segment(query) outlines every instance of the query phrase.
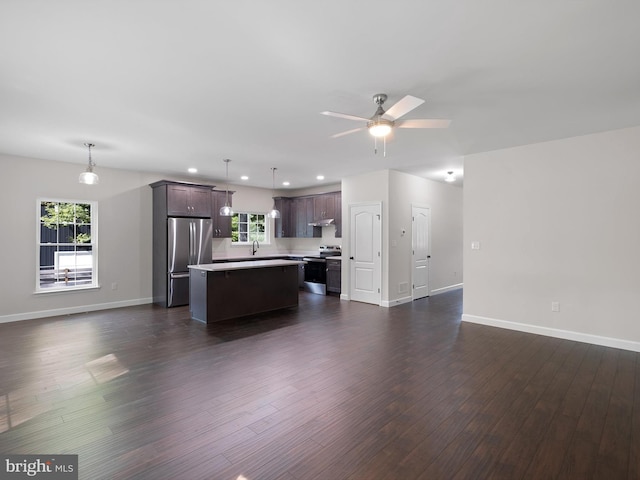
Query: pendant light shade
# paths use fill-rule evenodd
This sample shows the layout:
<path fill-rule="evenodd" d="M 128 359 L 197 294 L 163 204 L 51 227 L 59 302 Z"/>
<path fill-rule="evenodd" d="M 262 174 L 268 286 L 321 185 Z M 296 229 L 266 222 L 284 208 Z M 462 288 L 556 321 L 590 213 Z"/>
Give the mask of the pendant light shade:
<path fill-rule="evenodd" d="M 275 219 L 280 218 L 280 211 L 276 209 L 275 204 L 274 204 L 271 211 L 268 214 L 269 217 Z"/>
<path fill-rule="evenodd" d="M 88 143 L 83 144 L 88 148 L 88 166 L 85 172 L 82 172 L 79 176 L 79 183 L 91 185 L 99 183 L 99 178 L 97 174 L 93 170 L 95 164 L 92 160 L 91 153 L 91 148 L 95 146 L 94 144 Z"/>
<path fill-rule="evenodd" d="M 234 213 L 229 203 L 229 193 L 228 174 L 228 170 L 230 159 L 224 159 L 226 166 L 226 195 L 225 204 L 219 210 L 219 216 L 232 216 Z"/>
<path fill-rule="evenodd" d="M 268 217 L 276 219 L 281 217 L 280 211 L 278 210 L 277 209 L 275 203 L 275 198 L 274 201 L 273 206 L 271 210 L 267 215 Z M 272 172 L 272 196 L 276 195 L 275 194 L 275 171 L 277 170 L 276 166 L 271 168 Z"/>
<path fill-rule="evenodd" d="M 446 176 L 445 179 L 446 182 L 454 182 L 456 179 L 453 171 L 448 171 Z"/>
<path fill-rule="evenodd" d="M 225 203 L 225 205 L 224 206 L 220 208 L 219 213 L 220 216 L 231 216 L 234 214 L 233 210 L 230 206 Z"/>

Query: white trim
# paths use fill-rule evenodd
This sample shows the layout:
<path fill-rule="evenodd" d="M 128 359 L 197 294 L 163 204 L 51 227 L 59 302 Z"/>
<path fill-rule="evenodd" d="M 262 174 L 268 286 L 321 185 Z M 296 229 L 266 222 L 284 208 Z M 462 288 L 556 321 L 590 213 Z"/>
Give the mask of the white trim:
<path fill-rule="evenodd" d="M 343 300 L 350 301 L 350 298 L 348 294 L 342 293 L 340 295 L 340 300 Z"/>
<path fill-rule="evenodd" d="M 125 307 L 149 304 L 153 302 L 153 297 L 144 298 L 90 305 L 79 306 L 23 313 L 0 316 L 0 323 L 7 323 L 11 322 L 66 315 L 111 309 Z"/>
<path fill-rule="evenodd" d="M 264 216 L 265 234 L 265 240 L 261 242 L 258 241 L 260 245 L 271 245 L 275 237 L 275 219 L 268 216 L 268 212 L 251 212 L 242 210 L 244 211 L 235 211 L 232 216 L 244 214 L 249 215 L 260 215 Z M 233 242 L 232 237 L 229 237 L 229 244 L 232 248 L 252 246 L 253 241 L 237 242 Z M 231 233 L 233 236 L 233 228 L 231 228 Z"/>
<path fill-rule="evenodd" d="M 35 267 L 36 265 L 35 278 L 35 293 L 44 293 L 64 291 L 75 292 L 95 288 L 100 288 L 99 281 L 99 273 L 98 254 L 99 256 L 98 241 L 99 236 L 98 229 L 98 200 L 86 200 L 64 199 L 44 197 L 37 197 L 36 202 L 36 247 L 35 251 L 36 255 Z M 90 243 L 92 255 L 92 283 L 89 285 L 71 286 L 60 288 L 54 287 L 50 288 L 41 288 L 40 281 L 40 250 L 42 245 L 41 240 L 41 210 L 43 202 L 69 203 L 78 204 L 86 204 L 90 205 L 91 211 L 91 241 Z"/>
<path fill-rule="evenodd" d="M 406 296 L 399 299 L 394 300 L 390 301 L 381 301 L 380 306 L 389 308 L 390 307 L 397 306 L 401 304 L 407 303 L 411 303 L 413 300 L 411 296 Z"/>
<path fill-rule="evenodd" d="M 541 335 L 608 347 L 632 351 L 636 352 L 640 352 L 640 342 L 631 341 L 582 333 L 551 328 L 496 319 L 468 314 L 463 314 L 461 320 L 465 322 L 472 323 Z"/>
<path fill-rule="evenodd" d="M 80 286 L 68 287 L 54 288 L 44 289 L 37 291 L 33 292 L 34 295 L 44 295 L 64 293 L 72 293 L 84 290 L 98 290 L 102 287 L 98 284 L 99 285 Z"/>
<path fill-rule="evenodd" d="M 459 289 L 463 287 L 463 283 L 459 283 L 459 284 L 450 285 L 448 286 L 432 290 L 431 289 L 430 295 L 435 295 Z"/>

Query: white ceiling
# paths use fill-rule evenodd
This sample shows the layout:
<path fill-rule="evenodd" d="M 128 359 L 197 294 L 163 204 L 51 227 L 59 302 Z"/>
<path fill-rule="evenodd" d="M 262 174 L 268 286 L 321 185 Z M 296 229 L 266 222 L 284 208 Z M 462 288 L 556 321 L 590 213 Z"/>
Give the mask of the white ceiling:
<path fill-rule="evenodd" d="M 225 174 L 223 158 L 231 158 L 230 181 L 238 184 L 241 173 L 251 176 L 247 184 L 271 188 L 271 167 L 278 167 L 277 181 L 290 180 L 292 189 L 317 185 L 316 174 L 325 174 L 324 183 L 334 183 L 346 176 L 390 167 L 440 181 L 448 169 L 462 174 L 462 155 L 640 124 L 640 2 L 632 0 L 451 1 L 275 0 L 267 1 L 159 0 L 1 0 L 0 5 L 0 153 L 87 164 L 86 142 L 94 142 L 93 157 L 99 169 L 109 167 L 184 175 L 190 165 L 199 168 L 198 178 L 219 183 Z M 355 121 L 319 115 L 325 109 L 369 118 L 374 112 L 373 94 L 387 93 L 387 108 L 408 93 L 427 101 L 403 118 L 451 118 L 449 130 L 397 130 L 387 144 L 387 157 L 373 152 L 373 138 L 365 131 L 334 139 L 330 135 L 359 126 Z"/>

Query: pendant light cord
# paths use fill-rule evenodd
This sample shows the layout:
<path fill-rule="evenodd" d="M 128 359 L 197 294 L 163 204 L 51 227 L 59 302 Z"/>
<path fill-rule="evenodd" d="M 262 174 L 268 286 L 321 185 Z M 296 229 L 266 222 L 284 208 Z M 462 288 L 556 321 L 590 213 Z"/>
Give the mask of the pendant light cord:
<path fill-rule="evenodd" d="M 85 143 L 85 147 L 86 145 L 88 147 L 89 167 L 92 168 L 95 166 L 95 165 L 92 160 L 91 148 L 95 145 L 90 143 Z"/>
<path fill-rule="evenodd" d="M 275 173 L 276 167 L 272 167 L 272 195 L 276 194 L 275 193 Z"/>
<path fill-rule="evenodd" d="M 229 184 L 228 177 L 228 167 L 230 160 L 231 159 L 225 159 L 226 167 L 226 196 L 225 205 L 228 205 Z"/>

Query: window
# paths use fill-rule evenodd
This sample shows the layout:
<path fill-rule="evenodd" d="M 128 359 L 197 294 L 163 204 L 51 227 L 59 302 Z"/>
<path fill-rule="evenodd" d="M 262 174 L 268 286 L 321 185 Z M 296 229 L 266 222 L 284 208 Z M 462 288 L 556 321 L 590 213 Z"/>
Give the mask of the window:
<path fill-rule="evenodd" d="M 266 214 L 248 213 L 235 213 L 232 217 L 232 243 L 241 244 L 245 243 L 250 244 L 255 240 L 261 243 L 267 243 Z"/>
<path fill-rule="evenodd" d="M 41 292 L 70 290 L 97 287 L 97 248 L 95 240 L 97 233 L 97 204 L 93 202 L 83 202 L 48 200 L 39 200 L 38 205 L 37 273 L 36 291 Z"/>

